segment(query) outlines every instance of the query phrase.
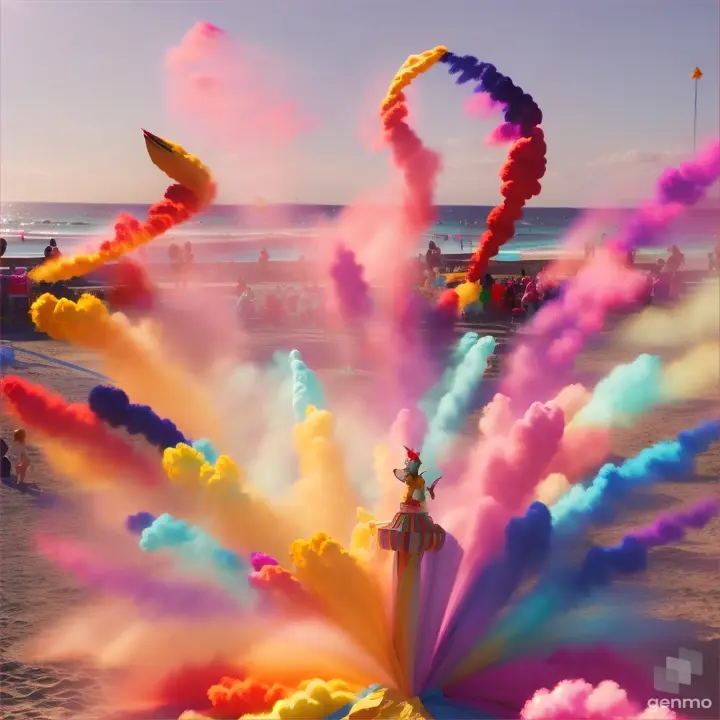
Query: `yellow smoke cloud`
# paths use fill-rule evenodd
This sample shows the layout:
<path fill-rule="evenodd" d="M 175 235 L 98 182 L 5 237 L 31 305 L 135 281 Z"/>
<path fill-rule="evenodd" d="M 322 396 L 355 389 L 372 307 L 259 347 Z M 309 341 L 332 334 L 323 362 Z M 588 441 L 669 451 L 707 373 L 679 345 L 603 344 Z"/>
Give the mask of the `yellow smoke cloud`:
<path fill-rule="evenodd" d="M 343 680 L 335 679 L 326 682 L 320 679 L 313 679 L 302 684 L 298 691 L 286 699 L 277 702 L 271 713 L 263 715 L 246 715 L 242 717 L 246 720 L 253 718 L 267 718 L 287 720 L 293 719 L 302 720 L 316 720 L 327 717 L 353 701 L 357 691 Z"/>
<path fill-rule="evenodd" d="M 179 145 L 145 132 L 146 147 L 153 163 L 173 180 L 181 185 L 168 188 L 164 200 L 149 208 L 147 221 L 141 223 L 129 216 L 121 216 L 116 223 L 114 238 L 102 244 L 99 250 L 73 257 L 60 257 L 47 260 L 32 270 L 30 276 L 36 282 L 55 282 L 85 275 L 119 258 L 159 236 L 178 224 L 184 222 L 207 206 L 214 199 L 215 185 L 209 170 L 198 158 L 188 153 Z"/>
<path fill-rule="evenodd" d="M 221 438 L 221 427 L 205 394 L 188 373 L 168 363 L 151 351 L 144 340 L 138 341 L 126 319 L 112 316 L 102 301 L 91 295 L 83 294 L 76 303 L 68 299 L 59 299 L 46 292 L 31 305 L 31 317 L 36 327 L 54 339 L 68 342 L 101 353 L 106 373 L 121 385 L 133 402 L 148 404 L 161 416 L 172 419 L 184 431 L 195 437 L 208 437 L 214 440 Z"/>
<path fill-rule="evenodd" d="M 720 281 L 714 278 L 705 281 L 682 302 L 671 308 L 650 307 L 623 324 L 619 330 L 617 336 L 621 342 L 628 345 L 646 347 L 684 347 L 717 338 L 720 333 Z"/>
<path fill-rule="evenodd" d="M 247 484 L 244 474 L 232 459 L 221 454 L 214 466 L 209 464 L 201 453 L 186 444 L 180 443 L 174 448 L 168 448 L 163 452 L 162 467 L 169 480 L 178 486 L 201 494 L 202 508 L 209 520 L 210 530 L 224 544 L 246 551 L 258 551 L 270 554 L 282 561 L 288 556 L 288 548 L 297 535 L 296 529 L 272 509 L 266 500 Z"/>
<path fill-rule="evenodd" d="M 400 676 L 397 659 L 394 655 L 380 586 L 360 561 L 333 539 L 322 533 L 317 533 L 309 541 L 299 540 L 293 543 L 290 550 L 292 560 L 296 568 L 295 574 L 304 587 L 316 597 L 328 618 L 340 628 L 386 672 L 396 679 Z"/>
<path fill-rule="evenodd" d="M 462 309 L 480 299 L 482 289 L 480 284 L 476 282 L 464 282 L 454 288 L 454 290 L 458 296 L 459 300 L 459 308 Z"/>
<path fill-rule="evenodd" d="M 391 82 L 381 108 L 383 112 L 387 111 L 398 99 L 400 95 L 412 82 L 417 76 L 427 71 L 435 65 L 447 52 L 447 49 L 441 45 L 417 55 L 411 55 L 406 60 L 393 78 Z"/>
<path fill-rule="evenodd" d="M 300 477 L 292 487 L 289 508 L 300 520 L 307 533 L 321 531 L 333 536 L 348 539 L 355 522 L 359 499 L 352 487 L 346 471 L 342 451 L 335 437 L 334 416 L 328 411 L 309 407 L 305 420 L 295 425 L 293 437 L 299 461 Z"/>
<path fill-rule="evenodd" d="M 663 381 L 663 389 L 668 399 L 687 399 L 704 397 L 707 393 L 716 391 L 720 384 L 720 344 L 717 340 L 705 342 L 691 349 L 681 358 L 668 364 L 664 372 Z"/>

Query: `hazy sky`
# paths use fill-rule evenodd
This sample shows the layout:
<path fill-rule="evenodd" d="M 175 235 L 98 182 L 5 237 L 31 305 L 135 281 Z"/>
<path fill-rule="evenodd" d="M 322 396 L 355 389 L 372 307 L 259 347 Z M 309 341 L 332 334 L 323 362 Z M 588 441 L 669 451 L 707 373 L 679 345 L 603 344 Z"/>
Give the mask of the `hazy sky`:
<path fill-rule="evenodd" d="M 149 202 L 158 199 L 166 182 L 145 156 L 140 126 L 180 142 L 214 168 L 221 187 L 220 201 L 243 202 L 258 194 L 272 201 L 345 202 L 388 178 L 388 151 L 371 147 L 383 90 L 406 56 L 439 44 L 492 63 L 533 96 L 543 110 L 548 146 L 548 173 L 537 205 L 576 205 L 632 201 L 646 195 L 662 166 L 686 156 L 692 149 L 693 95 L 692 69 L 696 64 L 706 73 L 699 86 L 698 141 L 717 138 L 720 128 L 718 87 L 720 10 L 715 0 L 249 0 L 87 0 L 0 0 L 0 195 L 4 201 Z M 168 113 L 164 97 L 163 63 L 166 52 L 201 19 L 222 27 L 239 43 L 260 46 L 273 60 L 269 72 L 312 120 L 309 129 L 269 161 L 273 172 L 249 162 L 238 148 L 219 148 L 195 131 L 180 135 L 182 125 Z M 497 173 L 507 149 L 486 147 L 483 139 L 496 123 L 466 116 L 462 105 L 471 88 L 455 86 L 442 65 L 418 80 L 410 96 L 412 122 L 427 144 L 443 153 L 445 169 L 438 190 L 439 203 L 492 204 L 499 198 Z"/>

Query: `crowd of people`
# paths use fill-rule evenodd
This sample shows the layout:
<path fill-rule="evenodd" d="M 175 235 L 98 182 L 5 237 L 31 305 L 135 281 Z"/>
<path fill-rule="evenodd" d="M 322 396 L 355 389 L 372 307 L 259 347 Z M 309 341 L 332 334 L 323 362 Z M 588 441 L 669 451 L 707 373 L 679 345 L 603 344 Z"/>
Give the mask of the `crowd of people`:
<path fill-rule="evenodd" d="M 256 324 L 273 327 L 280 327 L 290 322 L 316 326 L 322 322 L 326 305 L 326 296 L 324 288 L 314 283 L 307 286 L 277 285 L 272 289 L 257 294 L 245 280 L 240 277 L 236 287 L 236 310 L 238 322 L 244 326 Z"/>

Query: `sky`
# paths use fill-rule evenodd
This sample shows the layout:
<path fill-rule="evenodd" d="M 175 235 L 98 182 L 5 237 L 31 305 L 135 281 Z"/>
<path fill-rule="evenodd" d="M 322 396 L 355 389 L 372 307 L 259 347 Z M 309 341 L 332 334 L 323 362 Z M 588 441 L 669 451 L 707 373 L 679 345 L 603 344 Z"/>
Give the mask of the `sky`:
<path fill-rule="evenodd" d="M 0 0 L 0 199 L 5 202 L 151 202 L 159 199 L 167 180 L 147 161 L 140 127 L 181 143 L 213 169 L 219 183 L 219 202 L 238 203 L 261 197 L 273 202 L 344 203 L 388 181 L 393 171 L 387 150 L 378 143 L 378 107 L 388 83 L 407 56 L 441 44 L 459 54 L 471 54 L 491 63 L 533 96 L 543 110 L 548 150 L 548 171 L 535 206 L 583 206 L 633 203 L 647 195 L 661 169 L 692 153 L 694 84 L 689 75 L 697 64 L 705 74 L 698 86 L 698 146 L 719 136 L 720 4 L 715 0 L 515 0 L 176 0 Z M 166 55 L 198 20 L 214 23 L 257 58 L 256 77 L 295 105 L 310 122 L 293 140 L 264 155 L 253 152 L 253 138 L 234 145 L 188 124 L 168 106 Z M 446 204 L 494 204 L 499 198 L 499 173 L 507 148 L 488 147 L 483 140 L 498 122 L 469 116 L 463 108 L 471 88 L 456 86 L 442 65 L 417 80 L 409 94 L 411 121 L 425 143 L 443 155 L 443 170 L 436 201 Z"/>

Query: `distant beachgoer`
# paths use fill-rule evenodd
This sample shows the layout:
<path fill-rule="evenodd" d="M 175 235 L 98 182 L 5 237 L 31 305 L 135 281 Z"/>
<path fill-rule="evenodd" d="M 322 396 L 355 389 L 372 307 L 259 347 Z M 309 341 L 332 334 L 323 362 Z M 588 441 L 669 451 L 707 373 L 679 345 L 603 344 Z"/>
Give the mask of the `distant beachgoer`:
<path fill-rule="evenodd" d="M 514 309 L 516 297 L 515 293 L 515 289 L 512 280 L 508 280 L 506 286 L 504 297 L 504 306 L 506 311 L 510 312 Z"/>
<path fill-rule="evenodd" d="M 0 478 L 7 479 L 11 477 L 12 473 L 12 465 L 10 460 L 7 456 L 9 448 L 6 442 L 3 438 L 0 438 L 0 452 L 1 456 L 0 467 Z"/>
<path fill-rule="evenodd" d="M 44 250 L 44 257 L 46 258 L 59 257 L 61 254 L 56 241 L 54 238 L 51 238 L 48 244 Z"/>
<path fill-rule="evenodd" d="M 168 257 L 170 264 L 170 273 L 171 277 L 178 287 L 183 285 L 183 253 L 180 247 L 174 243 L 171 243 L 168 247 Z"/>
<path fill-rule="evenodd" d="M 17 478 L 19 484 L 24 484 L 28 468 L 31 467 L 26 445 L 26 431 L 23 429 L 16 429 L 13 435 L 13 443 L 9 453 L 10 459 L 14 466 Z"/>
<path fill-rule="evenodd" d="M 674 245 L 668 248 L 669 257 L 665 265 L 665 271 L 673 276 L 684 263 L 685 257 L 676 245 Z"/>
<path fill-rule="evenodd" d="M 523 278 L 527 276 L 527 275 L 526 271 L 524 267 L 522 267 L 520 273 L 520 277 Z"/>
<path fill-rule="evenodd" d="M 25 241 L 25 234 L 22 230 L 19 235 L 20 241 L 23 242 Z"/>
<path fill-rule="evenodd" d="M 526 284 L 524 294 L 521 301 L 521 306 L 529 316 L 533 315 L 539 308 L 539 296 L 534 283 L 531 281 Z"/>
<path fill-rule="evenodd" d="M 267 273 L 269 264 L 270 257 L 267 249 L 263 247 L 259 255 L 258 263 L 260 271 L 260 275 L 263 279 L 267 277 Z"/>
<path fill-rule="evenodd" d="M 440 267 L 442 252 L 440 248 L 436 245 L 435 241 L 431 240 L 428 245 L 428 249 L 425 255 L 425 260 L 426 266 L 430 271 Z"/>
<path fill-rule="evenodd" d="M 194 264 L 194 255 L 192 251 L 192 245 L 189 241 L 184 244 L 182 252 L 182 271 L 183 285 L 187 284 L 188 278 L 191 273 L 192 268 Z"/>

